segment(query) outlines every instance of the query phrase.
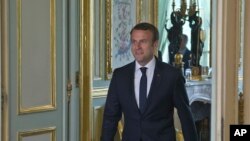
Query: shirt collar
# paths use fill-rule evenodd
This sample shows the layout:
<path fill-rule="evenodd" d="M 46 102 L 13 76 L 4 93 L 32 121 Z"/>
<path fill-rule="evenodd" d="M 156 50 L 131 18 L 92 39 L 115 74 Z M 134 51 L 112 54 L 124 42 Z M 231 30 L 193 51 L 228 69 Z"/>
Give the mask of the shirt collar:
<path fill-rule="evenodd" d="M 136 64 L 136 71 L 142 67 L 145 67 L 149 69 L 149 68 L 153 68 L 155 66 L 156 62 L 156 60 L 154 56 L 145 66 L 142 66 L 136 61 L 135 60 Z"/>

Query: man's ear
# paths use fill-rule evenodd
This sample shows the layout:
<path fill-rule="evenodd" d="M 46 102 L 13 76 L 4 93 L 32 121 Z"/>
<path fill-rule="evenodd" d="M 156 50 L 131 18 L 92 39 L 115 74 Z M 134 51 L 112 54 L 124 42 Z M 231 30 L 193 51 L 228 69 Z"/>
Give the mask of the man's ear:
<path fill-rule="evenodd" d="M 158 47 L 158 43 L 159 41 L 158 40 L 154 42 L 153 45 L 156 50 Z"/>
<path fill-rule="evenodd" d="M 154 54 L 158 57 L 158 40 L 153 43 L 154 50 Z"/>

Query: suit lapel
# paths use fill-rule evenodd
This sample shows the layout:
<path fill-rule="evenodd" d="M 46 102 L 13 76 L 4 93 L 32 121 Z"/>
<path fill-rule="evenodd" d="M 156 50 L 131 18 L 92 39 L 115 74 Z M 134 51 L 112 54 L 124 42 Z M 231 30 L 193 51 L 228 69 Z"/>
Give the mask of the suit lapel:
<path fill-rule="evenodd" d="M 133 105 L 135 107 L 139 110 L 137 111 L 140 111 L 136 101 L 135 95 L 134 80 L 135 66 L 135 62 L 133 62 L 129 68 L 129 76 L 128 74 L 129 80 L 129 88 L 130 86 L 129 91 L 130 89 L 129 95 Z"/>

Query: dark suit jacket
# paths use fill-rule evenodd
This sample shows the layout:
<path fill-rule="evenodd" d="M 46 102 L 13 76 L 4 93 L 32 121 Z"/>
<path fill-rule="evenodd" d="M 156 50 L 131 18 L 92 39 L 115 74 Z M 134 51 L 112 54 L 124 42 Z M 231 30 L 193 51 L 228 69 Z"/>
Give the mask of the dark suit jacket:
<path fill-rule="evenodd" d="M 176 107 L 181 121 L 185 141 L 197 141 L 197 135 L 196 130 L 190 109 L 186 89 L 184 84 L 185 82 L 181 72 L 177 69 L 163 62 L 157 60 L 154 74 L 149 94 L 147 100 L 147 105 L 144 113 L 141 113 L 136 102 L 134 88 L 134 83 L 135 61 L 123 67 L 116 69 L 113 74 L 108 93 L 105 106 L 103 123 L 101 141 L 112 141 L 117 130 L 117 123 L 121 118 L 122 112 L 124 116 L 124 128 L 122 137 L 123 141 L 144 141 L 175 141 L 176 138 L 173 115 L 174 111 L 174 107 Z"/>
<path fill-rule="evenodd" d="M 184 62 L 184 73 L 186 69 L 189 68 L 190 68 L 189 63 L 188 61 L 191 60 L 191 51 L 188 49 L 186 49 L 184 54 L 183 57 L 182 61 Z M 191 65 L 191 64 L 190 63 L 190 65 Z"/>

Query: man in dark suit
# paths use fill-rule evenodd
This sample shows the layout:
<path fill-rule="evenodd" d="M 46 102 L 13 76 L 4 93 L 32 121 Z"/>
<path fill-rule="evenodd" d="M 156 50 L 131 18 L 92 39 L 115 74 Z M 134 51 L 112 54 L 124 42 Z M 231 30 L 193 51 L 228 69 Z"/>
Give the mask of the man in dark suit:
<path fill-rule="evenodd" d="M 183 55 L 183 59 L 182 60 L 184 63 L 184 74 L 186 69 L 192 67 L 190 66 L 191 64 L 191 54 L 192 54 L 190 50 L 187 48 L 188 36 L 184 34 L 182 34 L 181 37 L 181 41 L 180 45 L 179 52 L 180 53 Z"/>
<path fill-rule="evenodd" d="M 105 106 L 102 130 L 101 141 L 113 141 L 113 139 L 117 130 L 117 125 L 123 114 L 124 118 L 124 126 L 122 138 L 123 141 L 176 141 L 176 136 L 173 115 L 175 106 L 177 109 L 181 123 L 185 141 L 197 141 L 197 135 L 195 126 L 192 115 L 190 111 L 189 102 L 185 87 L 185 80 L 180 70 L 160 61 L 154 56 L 154 52 L 156 51 L 158 43 L 159 35 L 157 28 L 151 24 L 147 23 L 139 23 L 130 31 L 132 45 L 131 50 L 135 58 L 135 61 L 115 70 L 110 84 Z"/>

